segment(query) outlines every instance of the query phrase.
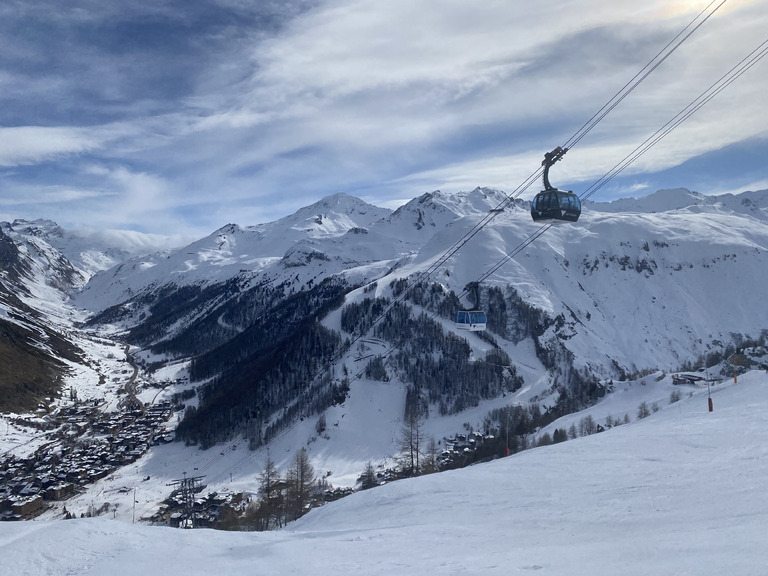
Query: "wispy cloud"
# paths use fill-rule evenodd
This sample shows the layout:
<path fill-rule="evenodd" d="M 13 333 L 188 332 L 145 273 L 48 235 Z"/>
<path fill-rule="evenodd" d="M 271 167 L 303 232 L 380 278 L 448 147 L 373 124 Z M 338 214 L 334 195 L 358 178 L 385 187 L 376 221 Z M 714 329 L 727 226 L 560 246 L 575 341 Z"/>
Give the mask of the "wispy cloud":
<path fill-rule="evenodd" d="M 100 196 L 100 192 L 93 190 L 81 190 L 58 186 L 43 187 L 35 186 L 27 186 L 21 185 L 16 188 L 17 194 L 6 195 L 0 199 L 0 205 L 8 209 L 13 209 L 13 207 L 22 207 L 26 211 L 38 206 L 42 207 L 46 205 L 54 206 L 64 204 L 70 204 L 83 201 L 89 201 Z M 24 192 L 23 196 L 20 192 Z"/>
<path fill-rule="evenodd" d="M 67 155 L 80 153 L 97 148 L 100 144 L 99 139 L 80 128 L 60 127 L 22 126 L 18 127 L 0 128 L 0 166 L 7 167 L 44 162 Z"/>

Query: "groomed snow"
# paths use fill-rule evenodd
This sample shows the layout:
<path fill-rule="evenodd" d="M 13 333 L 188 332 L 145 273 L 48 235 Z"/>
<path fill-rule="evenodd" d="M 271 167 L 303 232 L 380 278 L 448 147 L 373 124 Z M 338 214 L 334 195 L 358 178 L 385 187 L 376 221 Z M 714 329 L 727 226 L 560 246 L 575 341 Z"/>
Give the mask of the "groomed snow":
<path fill-rule="evenodd" d="M 314 511 L 282 531 L 269 533 L 236 533 L 151 527 L 105 517 L 93 519 L 0 523 L 0 573 L 33 576 L 52 574 L 131 575 L 177 574 L 322 575 L 459 574 L 495 575 L 528 574 L 587 576 L 764 574 L 768 561 L 765 536 L 768 525 L 768 493 L 764 486 L 768 471 L 768 373 L 751 371 L 734 382 L 720 383 L 711 390 L 715 411 L 707 412 L 706 388 L 699 389 L 647 418 L 597 434 L 461 470 L 397 482 L 351 496 Z"/>

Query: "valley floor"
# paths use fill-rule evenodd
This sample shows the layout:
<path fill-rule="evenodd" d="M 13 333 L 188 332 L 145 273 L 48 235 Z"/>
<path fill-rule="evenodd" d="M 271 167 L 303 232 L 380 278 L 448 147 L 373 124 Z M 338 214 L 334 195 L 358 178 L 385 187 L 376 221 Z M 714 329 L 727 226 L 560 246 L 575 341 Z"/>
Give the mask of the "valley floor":
<path fill-rule="evenodd" d="M 768 373 L 751 371 L 734 383 L 721 384 L 713 389 L 714 412 L 707 412 L 706 390 L 701 390 L 633 424 L 461 470 L 396 482 L 354 495 L 314 511 L 282 531 L 269 533 L 232 533 L 197 530 L 188 531 L 130 524 L 105 517 L 78 520 L 0 523 L 0 573 L 33 576 L 48 574 L 208 574 L 215 570 L 223 574 L 372 575 L 395 574 L 542 574 L 574 576 L 664 574 L 716 575 L 765 573 L 768 562 L 765 534 L 768 527 L 768 494 L 764 486 L 768 471 Z"/>

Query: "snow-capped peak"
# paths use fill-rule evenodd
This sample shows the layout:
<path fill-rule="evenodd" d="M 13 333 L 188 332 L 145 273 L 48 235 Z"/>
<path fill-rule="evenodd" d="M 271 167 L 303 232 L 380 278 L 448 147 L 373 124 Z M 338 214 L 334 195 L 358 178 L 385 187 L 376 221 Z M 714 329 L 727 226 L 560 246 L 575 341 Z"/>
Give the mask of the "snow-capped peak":
<path fill-rule="evenodd" d="M 684 188 L 677 188 L 673 189 L 663 189 L 644 197 L 638 198 L 624 198 L 610 202 L 590 202 L 588 209 L 603 212 L 617 213 L 621 212 L 642 213 L 656 213 L 682 209 L 692 206 L 713 202 L 711 198 Z"/>
<path fill-rule="evenodd" d="M 315 238 L 339 236 L 354 228 L 366 228 L 378 220 L 389 215 L 392 211 L 371 205 L 355 197 L 342 193 L 338 193 L 327 197 L 309 206 L 300 209 L 292 215 L 273 223 L 278 227 L 285 225 L 292 231 L 300 233 L 303 237 Z"/>

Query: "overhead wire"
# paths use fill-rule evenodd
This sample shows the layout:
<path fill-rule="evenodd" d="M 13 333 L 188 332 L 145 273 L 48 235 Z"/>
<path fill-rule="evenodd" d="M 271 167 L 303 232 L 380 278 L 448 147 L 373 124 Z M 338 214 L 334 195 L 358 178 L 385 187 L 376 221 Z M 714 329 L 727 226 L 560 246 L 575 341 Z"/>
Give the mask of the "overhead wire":
<path fill-rule="evenodd" d="M 723 0 L 713 9 L 709 11 L 710 7 L 718 0 L 712 0 L 707 6 L 666 45 L 631 79 L 599 110 L 586 122 L 576 132 L 562 147 L 570 149 L 583 139 L 597 124 L 632 92 L 654 71 L 668 58 L 720 8 L 728 0 Z M 686 34 L 687 29 L 694 27 Z M 694 26 L 698 19 L 702 20 Z"/>
<path fill-rule="evenodd" d="M 604 175 L 589 187 L 580 197 L 582 201 L 588 199 L 609 182 L 648 151 L 741 76 L 768 54 L 768 38 L 741 60 L 666 123 L 628 154 Z M 517 246 L 487 271 L 480 276 L 475 282 L 482 282 L 486 280 L 513 258 L 537 239 L 553 225 L 549 223 L 543 225 Z"/>
<path fill-rule="evenodd" d="M 596 192 L 670 133 L 715 97 L 768 54 L 768 38 L 735 65 L 676 115 L 639 145 L 619 162 L 601 178 L 590 186 L 579 198 L 583 200 L 589 198 Z"/>
<path fill-rule="evenodd" d="M 727 0 L 713 0 L 703 9 L 644 66 L 565 142 L 563 148 L 570 149 L 579 143 L 586 135 L 630 94 L 725 4 Z M 434 273 L 483 229 L 542 175 L 543 168 L 539 167 L 490 211 L 467 232 L 445 251 L 437 260 L 414 279 L 414 285 L 432 277 Z M 387 308 L 374 323 L 375 326 L 391 308 Z M 391 305 L 395 305 L 407 296 L 407 291 Z"/>
<path fill-rule="evenodd" d="M 704 24 L 728 0 L 721 0 L 714 9 L 710 10 L 717 0 L 713 0 L 669 42 L 628 82 L 567 140 L 563 147 L 569 149 L 576 145 L 601 121 L 615 108 Z M 413 282 L 394 298 L 372 322 L 365 332 L 368 332 L 381 322 L 398 304 L 404 300 L 415 286 L 430 278 L 454 255 L 461 249 L 534 183 L 542 174 L 543 168 L 539 167 L 482 218 L 467 232 L 444 251 L 438 259 L 417 275 Z M 545 224 L 482 276 L 480 281 L 487 279 L 514 256 L 541 236 L 552 224 Z M 246 463 L 252 457 L 247 455 L 232 466 L 218 475 L 223 476 Z M 353 337 L 346 349 L 347 351 L 358 341 L 364 337 L 362 333 Z M 331 364 L 344 354 L 343 350 L 332 357 Z M 466 294 L 466 289 L 459 298 Z M 385 356 L 394 350 L 390 349 Z M 361 377 L 362 373 L 355 376 Z"/>

